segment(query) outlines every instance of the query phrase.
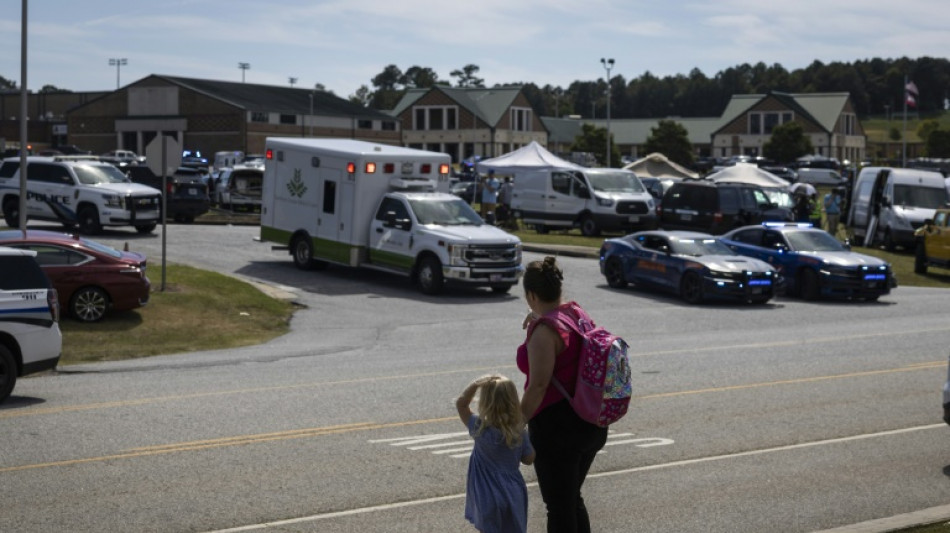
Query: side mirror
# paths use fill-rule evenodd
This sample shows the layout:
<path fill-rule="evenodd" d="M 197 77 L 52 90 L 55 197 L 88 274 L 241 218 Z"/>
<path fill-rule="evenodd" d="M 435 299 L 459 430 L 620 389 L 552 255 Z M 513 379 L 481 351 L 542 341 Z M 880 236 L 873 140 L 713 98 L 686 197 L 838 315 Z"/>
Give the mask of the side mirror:
<path fill-rule="evenodd" d="M 881 201 L 882 202 L 880 202 L 882 206 L 888 207 L 892 206 L 892 203 L 891 199 L 887 196 L 882 196 Z"/>
<path fill-rule="evenodd" d="M 582 186 L 578 188 L 577 192 L 577 196 L 584 199 L 590 199 L 591 197 L 590 190 L 586 186 Z"/>

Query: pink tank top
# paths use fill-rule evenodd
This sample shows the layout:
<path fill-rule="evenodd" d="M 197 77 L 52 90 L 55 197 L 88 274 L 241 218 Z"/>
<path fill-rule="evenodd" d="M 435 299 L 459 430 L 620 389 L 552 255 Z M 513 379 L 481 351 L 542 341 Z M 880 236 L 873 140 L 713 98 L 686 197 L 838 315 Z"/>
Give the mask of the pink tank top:
<path fill-rule="evenodd" d="M 580 338 L 574 333 L 560 324 L 557 320 L 544 320 L 545 325 L 555 328 L 564 343 L 564 349 L 556 355 L 553 377 L 561 383 L 569 394 L 574 394 L 578 363 L 581 346 Z M 519 369 L 526 377 L 530 375 L 527 344 L 534 330 L 543 321 L 539 319 L 532 323 L 528 328 L 525 341 L 517 348 L 516 362 Z M 567 399 L 551 384 L 548 388 L 537 410 L 533 413 L 532 418 L 545 408 L 559 401 Z M 569 309 L 577 303 L 572 301 L 559 306 L 558 310 L 574 315 Z M 524 389 L 528 382 L 526 378 Z"/>

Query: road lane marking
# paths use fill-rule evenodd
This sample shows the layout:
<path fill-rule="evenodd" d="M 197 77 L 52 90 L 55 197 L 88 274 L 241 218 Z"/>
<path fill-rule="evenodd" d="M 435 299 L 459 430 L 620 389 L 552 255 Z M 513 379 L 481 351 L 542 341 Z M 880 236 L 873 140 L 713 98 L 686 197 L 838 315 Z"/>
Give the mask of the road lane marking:
<path fill-rule="evenodd" d="M 669 468 L 684 467 L 698 464 L 794 450 L 812 447 L 831 445 L 867 439 L 899 435 L 913 432 L 946 427 L 946 424 L 936 424 L 899 429 L 782 446 L 716 456 L 698 458 L 612 471 L 592 473 L 587 476 L 588 480 Z M 225 529 L 215 530 L 207 533 L 234 533 L 284 527 L 285 526 L 356 515 L 372 513 L 461 499 L 465 499 L 465 493 L 365 507 L 288 519 L 248 525 Z M 535 481 L 527 484 L 531 488 L 538 486 Z"/>

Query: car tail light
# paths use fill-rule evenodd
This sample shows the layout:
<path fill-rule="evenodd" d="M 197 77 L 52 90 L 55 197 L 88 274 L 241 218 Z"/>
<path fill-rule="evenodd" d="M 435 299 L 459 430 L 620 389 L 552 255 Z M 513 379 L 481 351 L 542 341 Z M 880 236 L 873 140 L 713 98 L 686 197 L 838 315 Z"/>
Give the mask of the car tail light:
<path fill-rule="evenodd" d="M 715 212 L 713 215 L 713 220 L 714 224 L 718 224 L 722 223 L 723 219 L 723 217 L 722 212 Z"/>
<path fill-rule="evenodd" d="M 49 309 L 51 315 L 54 322 L 59 322 L 60 318 L 60 309 L 59 304 L 58 293 L 56 289 L 50 288 L 47 292 L 47 302 Z"/>
<path fill-rule="evenodd" d="M 174 193 L 174 183 L 172 182 L 167 182 L 166 187 L 166 192 L 169 193 Z"/>
<path fill-rule="evenodd" d="M 662 215 L 662 208 L 661 204 L 657 204 L 655 208 L 656 217 L 659 219 Z"/>

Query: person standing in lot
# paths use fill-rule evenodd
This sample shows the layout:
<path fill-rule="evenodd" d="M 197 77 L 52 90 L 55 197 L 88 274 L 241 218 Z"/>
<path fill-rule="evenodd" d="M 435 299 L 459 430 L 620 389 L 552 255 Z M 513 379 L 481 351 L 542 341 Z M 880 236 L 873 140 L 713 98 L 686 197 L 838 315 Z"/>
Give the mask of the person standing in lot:
<path fill-rule="evenodd" d="M 517 391 L 513 382 L 502 376 L 493 375 L 480 378 L 468 385 L 456 402 L 458 413 L 475 442 L 469 463 L 466 495 L 465 516 L 480 532 L 526 533 L 528 500 L 526 484 L 519 469 L 519 463 L 530 465 L 536 456 L 525 430 Z M 477 390 L 481 391 L 478 403 L 478 415 L 473 414 L 469 406 Z"/>
<path fill-rule="evenodd" d="M 832 236 L 836 236 L 841 212 L 841 198 L 837 189 L 834 189 L 823 196 L 823 207 L 825 218 L 827 225 L 826 229 Z"/>
<path fill-rule="evenodd" d="M 489 170 L 487 175 L 482 181 L 481 209 L 480 216 L 487 221 L 490 213 L 494 216 L 500 185 L 496 177 L 494 170 Z"/>
<path fill-rule="evenodd" d="M 508 222 L 511 216 L 511 203 L 513 191 L 513 185 L 511 177 L 505 177 L 501 185 L 498 195 L 498 200 L 499 204 L 497 218 L 500 223 L 505 224 Z"/>
<path fill-rule="evenodd" d="M 591 532 L 589 516 L 581 492 L 581 488 L 596 455 L 606 443 L 607 429 L 585 421 L 576 414 L 569 402 L 551 382 L 556 378 L 570 395 L 574 394 L 583 339 L 557 320 L 546 318 L 546 314 L 559 310 L 574 315 L 570 309 L 574 302 L 564 302 L 562 298 L 563 275 L 554 258 L 549 256 L 542 261 L 528 263 L 523 280 L 525 295 L 530 311 L 522 325 L 527 331 L 526 341 L 517 349 L 517 366 L 528 377 L 521 403 L 522 413 L 528 421 L 530 439 L 537 453 L 534 465 L 541 494 L 547 510 L 547 532 Z"/>

